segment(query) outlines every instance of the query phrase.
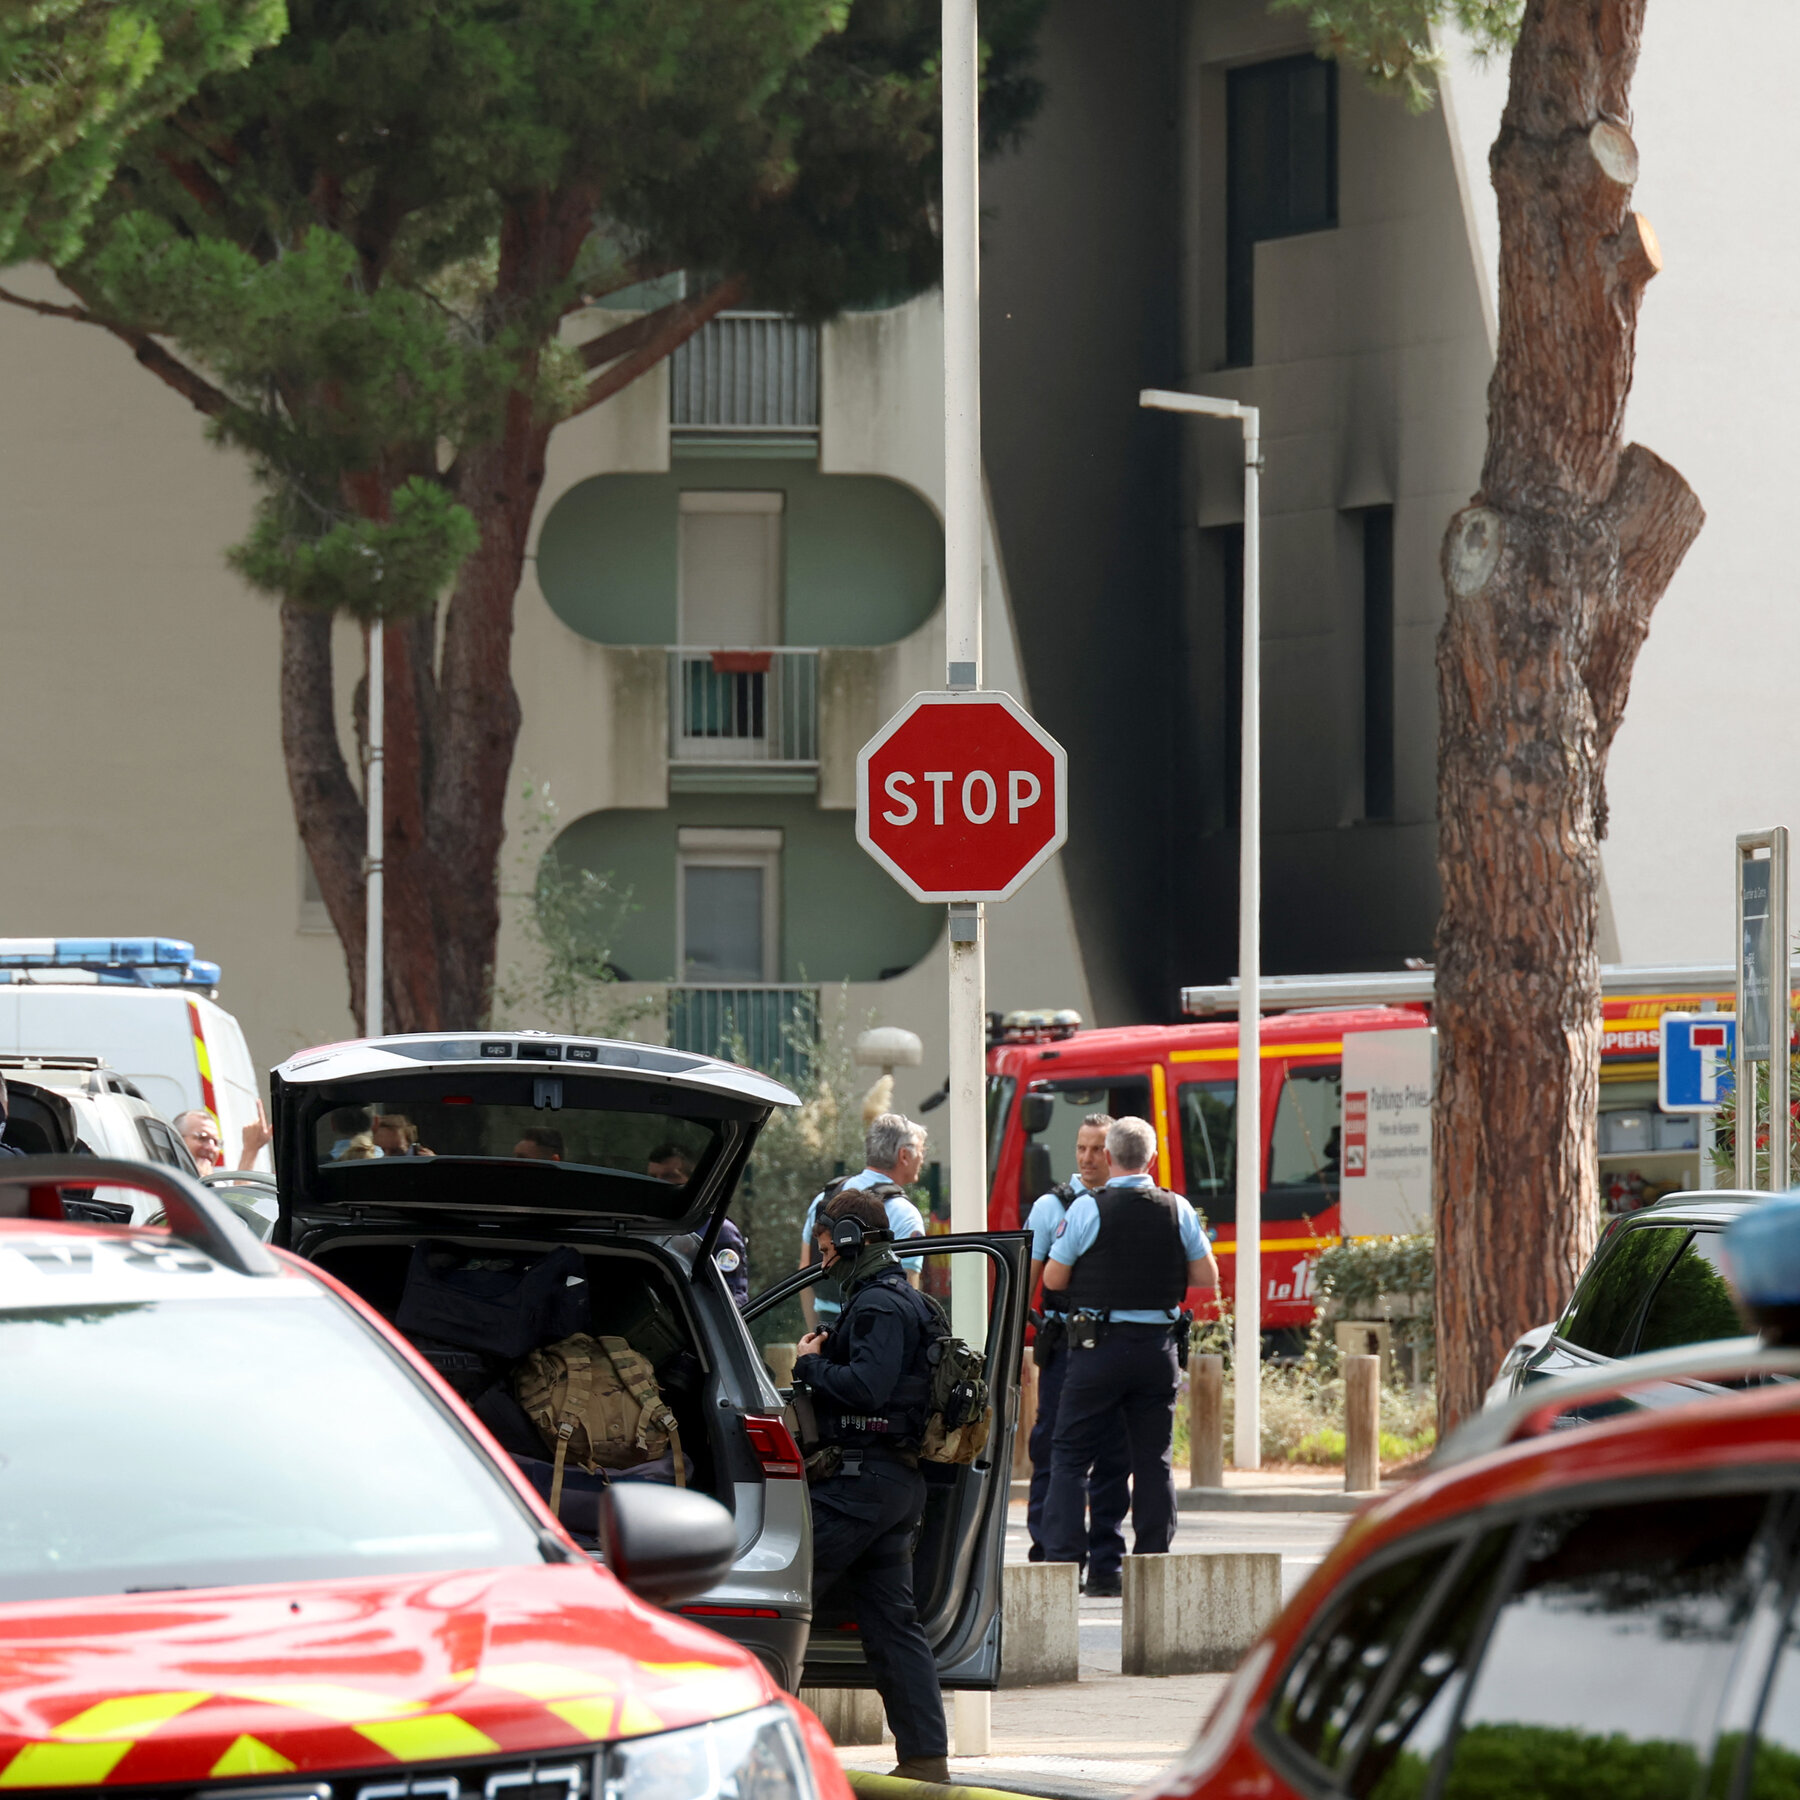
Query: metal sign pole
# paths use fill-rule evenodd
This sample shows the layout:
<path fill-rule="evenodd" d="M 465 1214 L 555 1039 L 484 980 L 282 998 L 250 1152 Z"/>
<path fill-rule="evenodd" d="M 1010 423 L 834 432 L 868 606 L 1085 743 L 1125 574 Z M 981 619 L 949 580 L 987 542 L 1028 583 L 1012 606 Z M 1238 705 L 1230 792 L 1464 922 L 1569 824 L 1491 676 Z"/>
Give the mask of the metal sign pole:
<path fill-rule="evenodd" d="M 978 21 L 976 0 L 945 0 L 942 9 L 942 122 L 945 493 L 946 686 L 952 690 L 979 690 L 981 683 L 981 584 L 983 513 L 980 430 Z M 948 1000 L 951 1221 L 955 1233 L 987 1230 L 984 911 L 977 903 L 950 906 Z M 987 1341 L 987 1271 L 975 1258 L 961 1257 L 952 1278 L 952 1324 L 957 1334 L 976 1346 Z M 957 1691 L 954 1703 L 955 1747 L 958 1755 L 986 1755 L 990 1747 L 991 1715 L 988 1694 Z M 1012 1373 L 997 1373 L 1010 1385 Z"/>
<path fill-rule="evenodd" d="M 364 1036 L 373 1038 L 384 1033 L 384 794 L 385 654 L 383 622 L 376 620 L 368 630 L 368 757 L 365 788 L 366 820 L 366 915 Z"/>
<path fill-rule="evenodd" d="M 1736 841 L 1738 910 L 1735 1163 L 1738 1188 L 1757 1189 L 1756 1141 L 1761 1122 L 1755 1082 L 1755 1064 L 1766 1061 L 1769 1068 L 1769 1191 L 1784 1192 L 1790 1184 L 1791 1131 L 1789 1081 L 1791 982 L 1788 930 L 1788 832 L 1778 826 L 1766 832 L 1739 835 Z"/>
<path fill-rule="evenodd" d="M 1260 1468 L 1261 1131 L 1260 960 L 1260 409 L 1237 402 L 1167 390 L 1142 390 L 1140 406 L 1240 421 L 1243 435 L 1244 480 L 1240 836 L 1239 1031 L 1236 1124 L 1236 1191 L 1234 1326 L 1234 1462 L 1238 1468 Z"/>

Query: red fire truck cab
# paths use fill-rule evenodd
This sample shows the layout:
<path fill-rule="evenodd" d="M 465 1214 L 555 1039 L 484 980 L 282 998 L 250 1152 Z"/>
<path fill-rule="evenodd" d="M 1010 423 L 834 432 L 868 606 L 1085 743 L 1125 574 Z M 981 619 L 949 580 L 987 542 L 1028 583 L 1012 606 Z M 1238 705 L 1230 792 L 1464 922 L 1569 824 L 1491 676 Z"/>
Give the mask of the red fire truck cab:
<path fill-rule="evenodd" d="M 1075 1170 L 1074 1139 L 1082 1117 L 1095 1112 L 1144 1117 L 1158 1135 L 1157 1181 L 1189 1198 L 1208 1221 L 1226 1297 L 1235 1293 L 1237 1022 L 1233 1016 L 1170 1026 L 1082 1029 L 1075 1013 L 1008 1014 L 989 1045 L 987 1100 L 990 1228 L 1021 1228 L 1033 1200 Z M 1321 1250 L 1340 1241 L 1341 1050 L 1345 1033 L 1429 1027 L 1430 976 L 1410 974 L 1339 977 L 1384 992 L 1393 1003 L 1319 1005 L 1264 1016 L 1258 1101 L 1262 1154 L 1262 1328 L 1267 1331 L 1305 1330 L 1313 1322 L 1313 1263 Z M 1658 1112 L 1656 1074 L 1662 1012 L 1729 1009 L 1732 997 L 1711 969 L 1606 970 L 1598 1156 L 1602 1198 L 1609 1212 L 1630 1211 L 1668 1192 L 1707 1184 L 1699 1120 Z"/>

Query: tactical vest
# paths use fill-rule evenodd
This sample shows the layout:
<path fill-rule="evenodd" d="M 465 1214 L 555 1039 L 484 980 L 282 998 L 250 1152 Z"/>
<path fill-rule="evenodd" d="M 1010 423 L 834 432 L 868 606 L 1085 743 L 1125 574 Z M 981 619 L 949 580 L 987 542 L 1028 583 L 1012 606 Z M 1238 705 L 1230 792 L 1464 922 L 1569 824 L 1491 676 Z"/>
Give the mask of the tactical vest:
<path fill-rule="evenodd" d="M 1100 1311 L 1133 1310 L 1178 1310 L 1187 1289 L 1187 1264 L 1177 1195 L 1155 1188 L 1108 1186 L 1095 1195 L 1100 1217 L 1099 1231 L 1091 1247 L 1076 1260 L 1066 1292 L 1070 1308 Z"/>
<path fill-rule="evenodd" d="M 834 1333 L 843 1333 L 848 1344 L 851 1317 L 856 1305 L 874 1292 L 885 1291 L 901 1295 L 911 1308 L 915 1325 L 907 1349 L 906 1370 L 894 1387 L 881 1414 L 865 1415 L 841 1411 L 821 1394 L 814 1401 L 822 1440 L 848 1447 L 884 1446 L 915 1453 L 923 1441 L 930 1401 L 931 1379 L 927 1353 L 933 1334 L 929 1302 L 912 1288 L 903 1271 L 895 1268 L 861 1284 L 848 1299 Z"/>
<path fill-rule="evenodd" d="M 1065 1312 L 1069 1306 L 1067 1290 L 1052 1290 L 1047 1285 L 1042 1288 L 1042 1309 L 1046 1314 Z M 1068 1210 L 1079 1196 L 1071 1183 L 1061 1182 L 1053 1185 L 1049 1192 L 1063 1204 L 1066 1216 Z"/>

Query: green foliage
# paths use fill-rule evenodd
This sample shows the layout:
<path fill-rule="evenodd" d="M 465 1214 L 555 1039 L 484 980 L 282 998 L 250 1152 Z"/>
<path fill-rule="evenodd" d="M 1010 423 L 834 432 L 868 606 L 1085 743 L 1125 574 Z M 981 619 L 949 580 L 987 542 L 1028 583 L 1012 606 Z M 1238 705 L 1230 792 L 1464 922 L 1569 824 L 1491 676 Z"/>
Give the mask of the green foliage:
<path fill-rule="evenodd" d="M 626 1036 L 653 1009 L 650 1002 L 628 999 L 618 991 L 619 976 L 610 959 L 610 948 L 633 905 L 629 889 L 615 889 L 609 876 L 566 864 L 553 849 L 561 820 L 548 785 L 527 780 L 521 796 L 529 810 L 516 856 L 520 882 L 504 895 L 517 908 L 528 951 L 523 962 L 508 969 L 496 984 L 494 1022 L 504 1028 L 551 1028 L 582 1036 Z"/>
<path fill-rule="evenodd" d="M 130 135 L 184 103 L 205 76 L 244 64 L 255 52 L 279 39 L 287 20 L 281 0 L 211 0 L 202 5 L 170 0 L 0 0 L 0 261 L 5 261 L 23 232 L 56 259 L 71 255 Z"/>
<path fill-rule="evenodd" d="M 1270 11 L 1304 13 L 1319 54 L 1361 72 L 1376 90 L 1399 96 L 1415 113 L 1431 107 L 1444 60 L 1437 36 L 1440 27 L 1456 26 L 1483 54 L 1510 48 L 1516 36 L 1525 0 L 1270 0 Z"/>
<path fill-rule="evenodd" d="M 1315 1262 L 1315 1293 L 1318 1309 L 1309 1344 L 1308 1361 L 1328 1373 L 1336 1373 L 1337 1355 L 1333 1326 L 1340 1319 L 1389 1319 L 1390 1340 L 1396 1347 L 1411 1346 L 1419 1375 L 1429 1380 L 1435 1370 L 1434 1282 L 1435 1278 L 1434 1240 L 1429 1233 L 1380 1239 L 1348 1240 L 1324 1250 Z M 1384 1303 L 1399 1300 L 1397 1308 Z"/>
<path fill-rule="evenodd" d="M 142 122 L 104 193 L 23 216 L 12 255 L 47 257 L 97 320 L 174 345 L 203 389 L 216 437 L 247 454 L 268 498 L 235 563 L 259 588 L 305 605 L 385 618 L 428 607 L 485 535 L 522 529 L 493 515 L 499 481 L 480 460 L 504 442 L 513 490 L 530 500 L 521 460 L 542 456 L 531 443 L 587 401 L 590 373 L 559 329 L 586 297 L 683 269 L 736 279 L 759 304 L 815 316 L 916 291 L 937 278 L 937 8 L 927 0 L 531 0 L 500 10 L 480 0 L 292 0 L 287 38 L 247 66 L 206 81 L 167 123 Z M 1025 66 L 1044 0 L 994 0 L 983 15 L 987 46 L 984 133 L 992 144 L 1016 135 L 1038 98 Z"/>

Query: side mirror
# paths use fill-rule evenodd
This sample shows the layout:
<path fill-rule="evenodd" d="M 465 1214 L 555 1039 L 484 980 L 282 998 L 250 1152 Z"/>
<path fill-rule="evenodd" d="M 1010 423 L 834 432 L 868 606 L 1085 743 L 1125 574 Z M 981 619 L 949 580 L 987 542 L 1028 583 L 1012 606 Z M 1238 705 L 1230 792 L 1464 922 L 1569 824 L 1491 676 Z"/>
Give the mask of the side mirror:
<path fill-rule="evenodd" d="M 1056 1183 L 1048 1146 L 1037 1142 L 1026 1143 L 1021 1169 L 1019 1201 L 1022 1217 L 1036 1199 L 1050 1190 Z"/>
<path fill-rule="evenodd" d="M 1053 1122 L 1054 1112 L 1054 1098 L 1051 1094 L 1027 1092 L 1021 1103 L 1021 1125 L 1026 1136 L 1035 1136 L 1047 1130 Z"/>
<path fill-rule="evenodd" d="M 737 1554 L 737 1527 L 729 1510 L 707 1495 L 648 1483 L 617 1483 L 605 1489 L 599 1497 L 600 1540 L 607 1567 L 632 1593 L 652 1604 L 666 1606 L 703 1592 L 728 1575 Z"/>

